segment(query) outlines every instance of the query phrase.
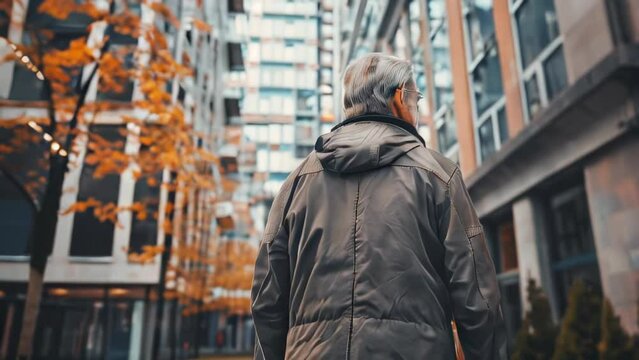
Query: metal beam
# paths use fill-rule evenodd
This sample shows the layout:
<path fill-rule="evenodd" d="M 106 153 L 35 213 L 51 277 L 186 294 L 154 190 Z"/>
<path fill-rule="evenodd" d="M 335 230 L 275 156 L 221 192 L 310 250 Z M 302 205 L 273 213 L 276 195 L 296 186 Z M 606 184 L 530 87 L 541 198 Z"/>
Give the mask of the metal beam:
<path fill-rule="evenodd" d="M 384 14 L 377 31 L 377 40 L 373 51 L 381 51 L 381 44 L 389 41 L 392 35 L 394 35 L 397 30 L 401 16 L 406 4 L 406 0 L 396 0 L 398 1 L 388 0 Z"/>
<path fill-rule="evenodd" d="M 353 27 L 344 59 L 345 60 L 340 66 L 340 74 L 346 66 L 350 61 L 353 55 L 353 53 L 360 30 L 362 20 L 367 4 L 367 0 L 360 0 Z M 337 44 L 338 46 L 337 51 L 341 51 L 341 39 L 337 39 L 339 40 Z"/>

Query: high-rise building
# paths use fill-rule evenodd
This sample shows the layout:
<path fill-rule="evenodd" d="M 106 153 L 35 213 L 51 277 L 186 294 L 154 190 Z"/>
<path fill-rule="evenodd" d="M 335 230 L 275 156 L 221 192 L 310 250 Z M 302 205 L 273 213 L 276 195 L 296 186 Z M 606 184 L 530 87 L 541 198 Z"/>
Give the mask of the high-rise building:
<path fill-rule="evenodd" d="M 549 296 L 554 319 L 559 320 L 565 313 L 568 289 L 576 279 L 581 279 L 608 298 L 626 330 L 636 333 L 639 292 L 639 231 L 635 219 L 639 210 L 639 172 L 633 155 L 639 151 L 637 132 L 637 88 L 639 36 L 639 2 L 632 0 L 613 1 L 593 0 L 412 0 L 401 1 L 362 0 L 344 2 L 343 13 L 355 14 L 343 22 L 346 36 L 341 39 L 341 55 L 346 63 L 364 52 L 379 51 L 409 59 L 414 63 L 418 87 L 427 95 L 422 121 L 430 128 L 430 145 L 459 164 L 483 226 L 497 270 L 509 335 L 514 335 L 528 306 L 526 295 L 527 280 L 533 277 Z"/>
<path fill-rule="evenodd" d="M 318 91 L 319 54 L 318 50 L 319 10 L 318 1 L 300 1 L 296 2 L 281 1 L 254 0 L 247 3 L 249 14 L 249 38 L 246 63 L 246 92 L 243 102 L 244 135 L 256 145 L 256 159 L 255 180 L 264 182 L 265 195 L 270 198 L 276 193 L 286 177 L 306 155 L 312 151 L 315 140 L 319 133 L 319 95 Z"/>

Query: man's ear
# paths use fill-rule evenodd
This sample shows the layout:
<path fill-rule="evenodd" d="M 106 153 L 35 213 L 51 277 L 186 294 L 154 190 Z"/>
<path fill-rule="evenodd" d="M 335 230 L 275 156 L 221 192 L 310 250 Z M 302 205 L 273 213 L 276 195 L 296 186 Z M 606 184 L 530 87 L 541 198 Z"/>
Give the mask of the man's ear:
<path fill-rule="evenodd" d="M 401 88 L 397 88 L 395 92 L 395 96 L 398 97 L 399 101 L 399 104 L 404 105 L 404 92 L 403 87 L 399 87 Z"/>
<path fill-rule="evenodd" d="M 404 104 L 404 91 L 401 89 L 403 88 L 400 88 L 396 89 L 393 97 L 393 101 L 398 107 L 402 107 Z"/>
<path fill-rule="evenodd" d="M 401 112 L 403 105 L 403 99 L 402 95 L 403 91 L 400 91 L 396 90 L 393 96 L 391 106 L 391 110 L 394 116 L 399 117 L 400 117 Z"/>

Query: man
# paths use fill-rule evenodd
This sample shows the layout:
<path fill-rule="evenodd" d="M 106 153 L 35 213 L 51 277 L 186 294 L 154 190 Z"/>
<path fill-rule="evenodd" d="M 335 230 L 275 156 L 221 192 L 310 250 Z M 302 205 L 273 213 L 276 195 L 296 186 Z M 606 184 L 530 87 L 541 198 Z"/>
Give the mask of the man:
<path fill-rule="evenodd" d="M 395 57 L 371 53 L 354 62 L 346 69 L 343 80 L 345 121 L 317 139 L 314 150 L 286 180 L 271 209 L 256 263 L 252 295 L 252 312 L 257 335 L 255 358 L 263 359 L 455 359 L 455 350 L 450 321 L 455 320 L 466 359 L 507 359 L 506 342 L 495 270 L 486 245 L 483 231 L 456 164 L 427 148 L 417 131 L 419 98 L 410 63 Z"/>

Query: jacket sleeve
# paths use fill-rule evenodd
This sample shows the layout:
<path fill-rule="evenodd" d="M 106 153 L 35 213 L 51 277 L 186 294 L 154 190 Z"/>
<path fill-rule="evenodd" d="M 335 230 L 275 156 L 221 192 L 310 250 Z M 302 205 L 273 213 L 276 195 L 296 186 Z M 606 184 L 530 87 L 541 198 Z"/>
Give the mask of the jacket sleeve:
<path fill-rule="evenodd" d="M 288 331 L 290 279 L 288 248 L 288 231 L 284 223 L 286 208 L 294 189 L 295 177 L 293 173 L 284 183 L 280 191 L 273 201 L 259 249 L 256 261 L 251 296 L 251 310 L 256 332 L 255 359 L 276 360 L 285 359 L 286 340 Z"/>
<path fill-rule="evenodd" d="M 272 241 L 263 240 L 260 246 L 256 262 L 253 285 L 251 294 L 252 304 L 251 309 L 256 332 L 255 359 L 274 360 L 284 359 L 288 329 L 288 304 L 290 284 L 288 253 L 286 247 L 287 232 L 282 229 Z"/>
<path fill-rule="evenodd" d="M 446 202 L 441 215 L 439 225 L 445 252 L 445 279 L 449 292 L 454 318 L 457 324 L 459 337 L 466 359 L 507 359 L 507 342 L 500 304 L 500 295 L 494 266 L 487 247 L 483 228 L 480 223 L 458 168 L 456 168 L 448 183 Z"/>

